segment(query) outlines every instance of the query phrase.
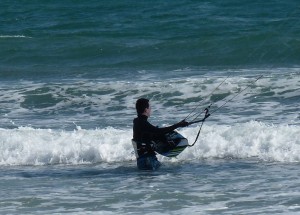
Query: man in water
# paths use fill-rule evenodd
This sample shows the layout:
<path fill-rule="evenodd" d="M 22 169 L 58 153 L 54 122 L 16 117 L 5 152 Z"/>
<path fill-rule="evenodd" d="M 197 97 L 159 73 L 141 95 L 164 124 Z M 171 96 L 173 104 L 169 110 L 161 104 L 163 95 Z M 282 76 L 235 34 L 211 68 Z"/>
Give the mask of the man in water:
<path fill-rule="evenodd" d="M 133 120 L 133 144 L 136 144 L 137 158 L 137 165 L 139 169 L 144 170 L 154 170 L 158 168 L 161 164 L 157 159 L 156 154 L 153 148 L 153 144 L 151 142 L 155 136 L 165 134 L 174 130 L 180 127 L 184 127 L 188 126 L 188 122 L 184 121 L 184 120 L 171 126 L 167 127 L 159 128 L 154 126 L 147 121 L 151 114 L 151 108 L 149 103 L 149 99 L 141 98 L 136 101 L 136 109 L 138 117 Z"/>

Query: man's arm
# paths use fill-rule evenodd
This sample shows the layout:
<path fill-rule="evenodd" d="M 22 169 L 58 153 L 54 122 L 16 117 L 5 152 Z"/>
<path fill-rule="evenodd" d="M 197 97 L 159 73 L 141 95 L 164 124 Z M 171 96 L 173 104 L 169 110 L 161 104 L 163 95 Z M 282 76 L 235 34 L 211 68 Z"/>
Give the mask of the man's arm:
<path fill-rule="evenodd" d="M 184 127 L 188 126 L 188 123 L 184 121 L 182 121 L 171 126 L 159 128 L 160 127 L 156 127 L 151 124 L 147 121 L 146 120 L 146 124 L 145 122 L 142 129 L 144 132 L 155 134 L 164 134 L 172 131 L 179 127 Z"/>

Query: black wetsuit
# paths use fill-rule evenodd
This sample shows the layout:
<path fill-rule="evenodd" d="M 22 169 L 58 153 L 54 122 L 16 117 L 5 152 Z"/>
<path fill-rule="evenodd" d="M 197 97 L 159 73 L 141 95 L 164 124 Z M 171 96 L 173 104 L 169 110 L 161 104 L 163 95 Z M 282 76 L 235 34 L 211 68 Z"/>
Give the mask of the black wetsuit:
<path fill-rule="evenodd" d="M 144 115 L 138 115 L 138 117 L 133 120 L 133 140 L 137 142 L 137 147 L 139 156 L 155 156 L 155 152 L 151 146 L 151 141 L 155 138 L 160 135 L 160 136 L 164 134 L 172 131 L 181 126 L 180 125 L 179 123 L 178 123 L 171 126 L 160 128 L 154 126 L 147 121 L 148 117 Z M 141 144 L 142 143 L 146 144 L 146 146 Z"/>

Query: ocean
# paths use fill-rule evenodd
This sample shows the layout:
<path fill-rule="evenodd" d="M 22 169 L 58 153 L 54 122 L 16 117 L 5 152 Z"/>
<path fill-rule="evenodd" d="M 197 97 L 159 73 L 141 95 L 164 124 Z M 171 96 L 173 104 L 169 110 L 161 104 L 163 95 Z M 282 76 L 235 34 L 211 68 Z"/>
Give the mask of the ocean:
<path fill-rule="evenodd" d="M 243 0 L 207 1 L 182 0 L 164 1 L 133 1 L 127 0 L 105 1 L 42 1 L 1 0 L 0 8 L 0 214 L 235 214 L 300 214 L 300 208 L 300 89 L 300 13 L 299 2 L 295 0 L 247 1 Z M 131 143 L 132 135 L 132 121 L 136 116 L 135 101 L 142 97 L 150 99 L 152 114 L 149 120 L 153 125 L 161 126 L 172 125 L 189 116 L 188 120 L 201 119 L 205 108 L 210 107 L 211 116 L 204 122 L 199 138 L 193 147 L 187 148 L 176 158 L 158 157 L 163 165 L 156 171 L 139 171 L 136 166 L 136 160 Z M 201 124 L 197 123 L 177 130 L 193 144 Z"/>

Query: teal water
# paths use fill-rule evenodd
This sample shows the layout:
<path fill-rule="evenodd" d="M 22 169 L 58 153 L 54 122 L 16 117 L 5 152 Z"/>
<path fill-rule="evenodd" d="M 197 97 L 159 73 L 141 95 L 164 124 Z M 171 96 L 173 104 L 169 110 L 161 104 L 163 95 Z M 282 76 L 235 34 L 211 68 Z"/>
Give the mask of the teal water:
<path fill-rule="evenodd" d="M 133 171 L 133 167 L 125 163 L 123 167 L 111 166 L 104 168 L 100 166 L 62 167 L 26 167 L 22 170 L 13 168 L 8 172 L 1 167 L 1 186 L 5 194 L 0 196 L 1 214 L 38 214 L 42 213 L 49 214 L 164 214 L 182 214 L 187 213 L 198 214 L 299 214 L 299 179 L 298 165 L 261 164 L 251 161 L 226 161 L 205 161 L 194 163 L 166 164 L 163 169 L 156 172 L 145 172 Z"/>
<path fill-rule="evenodd" d="M 92 1 L 87 2 L 65 1 L 36 2 L 12 1 L 1 1 L 0 52 L 1 78 L 7 78 L 64 77 L 88 77 L 119 76 L 124 73 L 135 74 L 136 71 L 145 70 L 157 73 L 187 68 L 205 69 L 213 67 L 219 68 L 278 67 L 295 66 L 299 65 L 299 7 L 297 1 L 293 0 L 283 1 L 238 1 L 233 0 L 225 2 L 211 1 L 174 1 L 170 2 L 150 1 Z"/>
<path fill-rule="evenodd" d="M 299 176 L 300 148 L 299 106 L 300 98 L 300 41 L 299 4 L 297 0 L 277 1 L 187 1 L 73 1 L 41 1 L 3 0 L 0 4 L 0 188 L 0 214 L 222 214 L 298 214 L 300 210 Z M 131 142 L 132 134 L 132 121 L 136 114 L 134 107 L 136 98 L 147 97 L 151 101 L 153 114 L 149 120 L 159 126 L 176 123 L 186 117 L 196 107 L 195 113 L 202 117 L 202 110 L 210 105 L 212 114 L 204 124 L 198 142 L 173 159 L 158 156 L 163 165 L 157 172 L 142 172 L 137 170 Z M 200 125 L 196 124 L 179 130 L 190 143 L 194 141 Z"/>

